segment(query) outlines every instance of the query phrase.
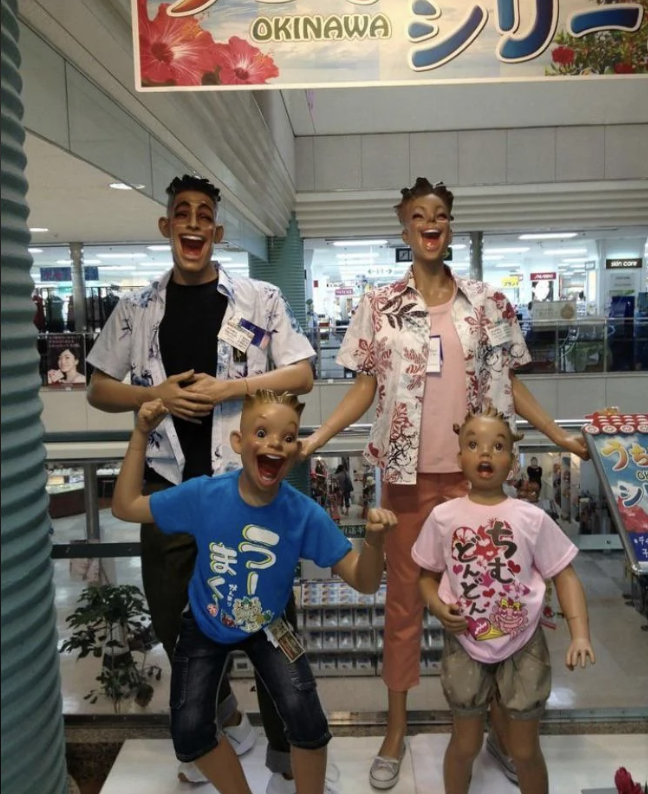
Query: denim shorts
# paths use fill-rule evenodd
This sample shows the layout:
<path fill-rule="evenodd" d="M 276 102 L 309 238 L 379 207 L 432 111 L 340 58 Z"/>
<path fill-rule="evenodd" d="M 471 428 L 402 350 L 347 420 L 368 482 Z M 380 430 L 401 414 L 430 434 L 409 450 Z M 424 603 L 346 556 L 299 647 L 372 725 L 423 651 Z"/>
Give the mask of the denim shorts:
<path fill-rule="evenodd" d="M 256 632 L 238 643 L 225 645 L 208 638 L 199 628 L 189 610 L 182 615 L 180 631 L 173 655 L 170 700 L 172 737 L 177 758 L 184 762 L 192 762 L 208 753 L 217 746 L 219 741 L 215 709 L 218 689 L 226 672 L 228 655 L 236 649 L 247 654 L 271 697 L 284 724 L 286 737 L 290 745 L 305 749 L 316 749 L 326 746 L 331 738 L 326 717 L 321 707 L 313 674 L 305 654 L 293 662 L 289 662 L 283 652 L 271 644 L 264 631 Z"/>
<path fill-rule="evenodd" d="M 551 692 L 551 672 L 549 651 L 542 628 L 539 626 L 525 645 L 505 660 L 496 663 L 488 664 L 473 659 L 453 635 L 444 631 L 444 645 L 441 669 L 441 682 L 445 697 L 454 714 L 465 717 L 476 716 L 485 713 L 491 700 L 495 698 L 512 719 L 539 719 Z"/>

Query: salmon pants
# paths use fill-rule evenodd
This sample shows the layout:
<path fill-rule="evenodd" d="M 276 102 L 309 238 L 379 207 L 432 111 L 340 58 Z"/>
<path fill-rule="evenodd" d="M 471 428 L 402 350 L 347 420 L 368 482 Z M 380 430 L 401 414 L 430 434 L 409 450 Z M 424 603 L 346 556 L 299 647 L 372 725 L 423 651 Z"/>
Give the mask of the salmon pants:
<path fill-rule="evenodd" d="M 387 535 L 385 545 L 387 569 L 387 585 L 382 678 L 390 691 L 403 692 L 419 684 L 422 627 L 424 604 L 420 594 L 418 584 L 420 569 L 411 557 L 411 551 L 427 518 L 434 507 L 446 501 L 467 495 L 468 483 L 463 474 L 459 473 L 424 474 L 418 473 L 416 485 L 383 484 L 381 506 L 394 512 L 398 519 L 398 526 Z"/>

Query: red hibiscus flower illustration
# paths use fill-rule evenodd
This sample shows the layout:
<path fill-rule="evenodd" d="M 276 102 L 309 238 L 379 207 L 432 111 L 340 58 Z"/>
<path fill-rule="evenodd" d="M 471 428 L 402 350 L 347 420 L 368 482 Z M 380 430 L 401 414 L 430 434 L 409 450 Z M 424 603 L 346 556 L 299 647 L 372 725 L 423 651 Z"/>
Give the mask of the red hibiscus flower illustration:
<path fill-rule="evenodd" d="M 556 63 L 562 65 L 568 65 L 572 63 L 574 59 L 575 53 L 571 47 L 565 46 L 557 46 L 552 52 L 552 60 Z"/>
<path fill-rule="evenodd" d="M 216 44 L 216 56 L 212 68 L 217 71 L 220 84 L 227 85 L 260 84 L 266 83 L 268 79 L 279 76 L 279 71 L 271 56 L 264 54 L 258 49 L 239 37 L 234 36 L 229 39 L 227 44 Z"/>
<path fill-rule="evenodd" d="M 149 21 L 146 0 L 138 0 L 139 41 L 142 82 L 152 84 L 172 84 L 184 86 L 200 85 L 204 74 L 212 69 L 218 53 L 217 46 L 209 33 L 203 30 L 193 17 L 176 18 L 167 16 L 168 3 L 161 4 L 154 19 Z"/>
<path fill-rule="evenodd" d="M 635 72 L 635 69 L 632 63 L 619 63 L 614 66 L 614 72 L 617 74 L 630 74 Z"/>

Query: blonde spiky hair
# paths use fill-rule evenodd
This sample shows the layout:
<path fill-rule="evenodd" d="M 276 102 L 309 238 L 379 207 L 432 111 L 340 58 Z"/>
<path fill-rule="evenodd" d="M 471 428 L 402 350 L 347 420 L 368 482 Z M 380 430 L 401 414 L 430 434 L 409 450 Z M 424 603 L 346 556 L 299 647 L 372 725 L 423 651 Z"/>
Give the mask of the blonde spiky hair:
<path fill-rule="evenodd" d="M 299 418 L 301 417 L 305 404 L 300 402 L 296 395 L 288 392 L 278 393 L 268 389 L 259 389 L 252 394 L 246 394 L 244 399 L 243 412 L 244 413 L 257 405 L 264 404 L 278 404 L 285 405 L 293 409 Z"/>
<path fill-rule="evenodd" d="M 461 436 L 470 422 L 474 419 L 480 417 L 491 418 L 499 420 L 507 427 L 512 443 L 516 443 L 520 441 L 524 438 L 524 434 L 513 431 L 505 415 L 496 409 L 492 403 L 488 403 L 485 409 L 476 412 L 470 411 L 467 413 L 461 426 L 457 423 L 453 424 L 453 430 L 457 435 Z"/>

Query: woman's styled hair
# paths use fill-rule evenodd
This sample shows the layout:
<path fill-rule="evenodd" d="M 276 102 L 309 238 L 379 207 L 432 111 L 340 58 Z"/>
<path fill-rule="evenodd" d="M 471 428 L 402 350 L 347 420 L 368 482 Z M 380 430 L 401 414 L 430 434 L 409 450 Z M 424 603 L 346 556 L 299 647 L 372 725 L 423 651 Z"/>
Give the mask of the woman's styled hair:
<path fill-rule="evenodd" d="M 519 442 L 524 438 L 524 433 L 514 432 L 504 414 L 496 409 L 490 402 L 485 409 L 477 412 L 469 411 L 466 415 L 462 424 L 453 423 L 453 431 L 461 438 L 471 421 L 477 418 L 483 417 L 496 419 L 500 421 L 505 425 L 512 444 Z"/>
<path fill-rule="evenodd" d="M 259 389 L 252 394 L 247 394 L 244 399 L 243 412 L 261 404 L 278 404 L 285 405 L 293 409 L 300 418 L 306 404 L 300 402 L 297 396 L 288 392 L 278 393 L 268 389 Z"/>
<path fill-rule="evenodd" d="M 417 198 L 433 194 L 443 201 L 447 208 L 450 216 L 450 220 L 453 220 L 452 211 L 454 199 L 454 195 L 445 185 L 442 181 L 434 183 L 430 183 L 428 179 L 423 177 L 418 177 L 412 187 L 402 188 L 400 192 L 402 196 L 401 200 L 394 208 L 401 224 L 404 225 L 404 211 L 411 201 Z"/>

